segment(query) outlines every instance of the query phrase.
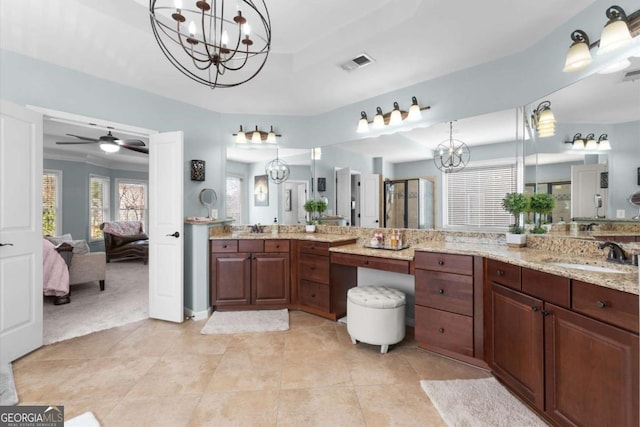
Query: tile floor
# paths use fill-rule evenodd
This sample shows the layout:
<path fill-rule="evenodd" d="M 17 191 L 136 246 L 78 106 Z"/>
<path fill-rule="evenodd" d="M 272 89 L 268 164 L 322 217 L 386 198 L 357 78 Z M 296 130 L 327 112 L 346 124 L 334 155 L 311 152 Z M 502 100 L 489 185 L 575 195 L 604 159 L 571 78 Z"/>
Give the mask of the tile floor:
<path fill-rule="evenodd" d="M 16 361 L 13 366 L 20 404 L 64 405 L 67 419 L 92 410 L 103 426 L 304 426 L 370 426 L 405 425 L 437 426 L 445 425 L 418 383 L 422 379 L 462 379 L 486 377 L 488 372 L 418 349 L 409 329 L 407 338 L 384 355 L 379 353 L 379 346 L 351 343 L 345 325 L 293 310 L 290 314 L 290 330 L 286 332 L 204 335 L 198 333 L 206 321 L 173 324 L 150 319 L 46 346 Z"/>

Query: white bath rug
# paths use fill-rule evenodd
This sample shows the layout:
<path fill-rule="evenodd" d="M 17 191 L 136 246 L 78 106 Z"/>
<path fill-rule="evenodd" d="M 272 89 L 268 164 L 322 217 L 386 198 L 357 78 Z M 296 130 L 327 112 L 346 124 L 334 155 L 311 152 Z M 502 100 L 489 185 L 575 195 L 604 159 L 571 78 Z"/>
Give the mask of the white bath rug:
<path fill-rule="evenodd" d="M 0 406 L 10 406 L 18 404 L 18 397 L 15 385 L 12 369 L 12 365 L 10 363 L 0 367 Z"/>
<path fill-rule="evenodd" d="M 243 311 L 226 311 L 228 312 L 215 311 L 209 319 L 201 331 L 202 334 L 227 334 L 251 332 L 285 331 L 289 329 L 289 316 L 287 308 L 280 310 L 265 310 Z"/>
<path fill-rule="evenodd" d="M 421 380 L 420 384 L 447 425 L 451 427 L 539 427 L 548 426 L 539 417 L 515 397 L 494 378 L 463 380 L 431 381 Z"/>
<path fill-rule="evenodd" d="M 64 422 L 64 427 L 100 427 L 99 421 L 97 420 L 92 412 L 86 412 L 78 416 Z"/>

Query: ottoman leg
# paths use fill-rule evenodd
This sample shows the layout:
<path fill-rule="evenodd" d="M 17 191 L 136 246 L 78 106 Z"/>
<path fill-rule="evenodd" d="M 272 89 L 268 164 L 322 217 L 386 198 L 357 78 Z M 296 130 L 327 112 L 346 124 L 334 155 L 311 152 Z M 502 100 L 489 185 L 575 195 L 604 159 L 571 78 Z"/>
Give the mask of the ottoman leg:
<path fill-rule="evenodd" d="M 357 344 L 357 340 L 352 336 L 351 335 L 351 340 L 354 345 Z"/>
<path fill-rule="evenodd" d="M 387 344 L 383 344 L 385 345 L 381 345 L 381 352 L 382 354 L 386 354 L 388 351 L 389 345 Z"/>

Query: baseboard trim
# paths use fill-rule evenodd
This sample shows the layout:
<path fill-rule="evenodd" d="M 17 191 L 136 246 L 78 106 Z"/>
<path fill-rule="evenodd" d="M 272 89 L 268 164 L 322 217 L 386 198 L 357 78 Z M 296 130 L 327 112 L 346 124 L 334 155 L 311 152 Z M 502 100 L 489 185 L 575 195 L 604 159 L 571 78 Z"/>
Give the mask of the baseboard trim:
<path fill-rule="evenodd" d="M 185 307 L 184 310 L 185 318 L 188 319 L 195 321 L 206 319 L 210 316 L 212 312 L 211 308 L 210 308 L 206 310 L 196 312 L 190 309 Z"/>

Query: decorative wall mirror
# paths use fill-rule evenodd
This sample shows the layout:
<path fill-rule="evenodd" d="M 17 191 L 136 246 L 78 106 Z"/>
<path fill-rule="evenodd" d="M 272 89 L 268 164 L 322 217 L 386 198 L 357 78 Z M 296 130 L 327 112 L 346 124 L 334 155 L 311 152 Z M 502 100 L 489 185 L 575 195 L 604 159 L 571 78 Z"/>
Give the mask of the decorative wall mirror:
<path fill-rule="evenodd" d="M 214 207 L 217 201 L 217 196 L 216 192 L 212 189 L 208 188 L 205 188 L 200 191 L 199 196 L 199 200 L 201 204 L 208 208 L 208 217 L 211 219 L 215 219 L 212 214 L 213 207 Z"/>

